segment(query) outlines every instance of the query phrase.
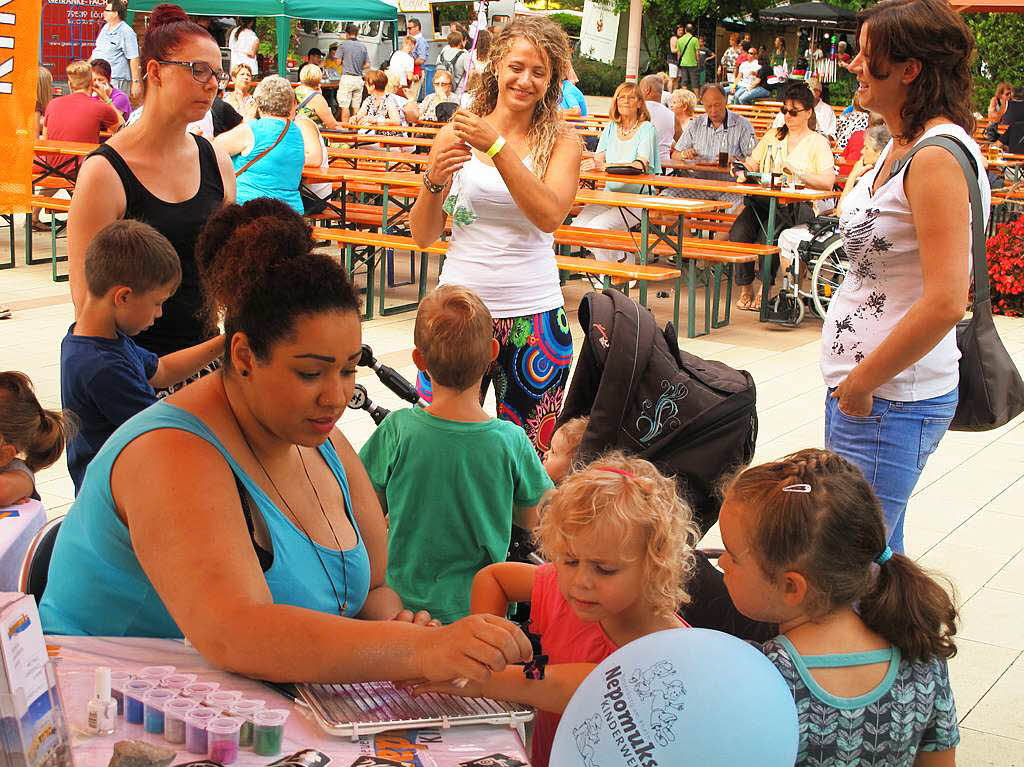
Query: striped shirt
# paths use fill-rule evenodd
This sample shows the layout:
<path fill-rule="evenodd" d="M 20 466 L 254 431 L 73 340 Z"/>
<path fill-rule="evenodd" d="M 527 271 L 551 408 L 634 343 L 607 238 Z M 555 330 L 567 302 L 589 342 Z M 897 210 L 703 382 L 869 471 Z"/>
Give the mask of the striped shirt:
<path fill-rule="evenodd" d="M 704 116 L 694 117 L 688 122 L 675 146 L 676 150 L 683 151 L 694 148 L 699 162 L 717 162 L 720 151 L 727 151 L 731 158 L 738 159 L 748 157 L 757 143 L 754 131 L 749 121 L 744 117 L 727 111 L 721 127 L 715 128 L 710 119 Z"/>

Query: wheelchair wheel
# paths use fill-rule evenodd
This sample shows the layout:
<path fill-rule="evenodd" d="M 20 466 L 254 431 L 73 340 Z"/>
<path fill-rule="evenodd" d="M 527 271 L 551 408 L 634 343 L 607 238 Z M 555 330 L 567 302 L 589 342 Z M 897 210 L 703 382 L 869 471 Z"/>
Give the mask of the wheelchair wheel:
<path fill-rule="evenodd" d="M 799 296 L 795 297 L 788 293 L 780 293 L 773 298 L 769 306 L 768 321 L 795 327 L 800 325 L 805 315 L 805 308 L 803 299 Z"/>
<path fill-rule="evenodd" d="M 835 234 L 824 243 L 820 254 L 815 262 L 812 274 L 811 296 L 816 313 L 824 320 L 826 316 L 828 305 L 841 284 L 849 267 L 849 263 L 844 250 L 842 238 L 839 234 Z"/>

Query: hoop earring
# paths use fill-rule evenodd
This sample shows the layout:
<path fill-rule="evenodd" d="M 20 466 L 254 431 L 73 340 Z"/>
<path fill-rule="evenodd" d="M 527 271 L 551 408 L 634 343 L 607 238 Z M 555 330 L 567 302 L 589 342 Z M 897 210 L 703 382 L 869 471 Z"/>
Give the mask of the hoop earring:
<path fill-rule="evenodd" d="M 249 375 L 249 371 L 245 370 L 241 370 L 239 374 L 243 377 L 248 377 Z"/>

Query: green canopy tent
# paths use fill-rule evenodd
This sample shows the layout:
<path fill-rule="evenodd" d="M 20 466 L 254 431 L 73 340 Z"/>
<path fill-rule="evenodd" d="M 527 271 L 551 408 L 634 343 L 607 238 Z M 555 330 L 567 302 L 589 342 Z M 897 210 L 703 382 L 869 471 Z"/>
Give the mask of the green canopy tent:
<path fill-rule="evenodd" d="M 391 20 L 397 19 L 397 5 L 387 0 L 173 0 L 189 14 L 205 16 L 272 17 L 276 19 L 276 36 L 278 55 L 278 73 L 285 76 L 288 44 L 290 35 L 290 19 L 338 21 Z M 170 0 L 129 0 L 129 12 L 148 12 L 161 3 Z"/>

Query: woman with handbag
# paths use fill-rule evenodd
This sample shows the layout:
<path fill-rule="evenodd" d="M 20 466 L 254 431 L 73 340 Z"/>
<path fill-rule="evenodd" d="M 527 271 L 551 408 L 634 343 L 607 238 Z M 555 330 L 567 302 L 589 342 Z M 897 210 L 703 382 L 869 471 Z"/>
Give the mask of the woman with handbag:
<path fill-rule="evenodd" d="M 258 109 L 256 119 L 241 124 L 216 138 L 214 145 L 231 155 L 237 179 L 236 199 L 240 204 L 258 197 L 270 197 L 282 200 L 302 215 L 303 205 L 299 190 L 303 169 L 307 166 L 319 168 L 322 162 L 322 146 L 314 130 L 307 137 L 295 120 L 296 102 L 292 86 L 284 78 L 275 75 L 261 80 L 253 95 Z"/>
<path fill-rule="evenodd" d="M 177 291 L 163 304 L 163 313 L 150 328 L 133 337 L 137 344 L 161 356 L 202 342 L 219 333 L 202 311 L 203 302 L 194 252 L 199 232 L 212 214 L 235 199 L 235 178 L 228 156 L 217 150 L 207 139 L 186 133 L 186 125 L 202 118 L 210 109 L 221 83 L 229 78 L 221 69 L 221 52 L 207 30 L 192 22 L 179 6 L 164 4 L 153 9 L 140 57 L 145 86 L 143 114 L 129 129 L 121 130 L 84 161 L 76 184 L 67 225 L 71 292 L 76 308 L 82 305 L 85 293 L 85 251 L 96 233 L 119 218 L 145 221 L 169 239 L 180 259 L 183 279 Z"/>
<path fill-rule="evenodd" d="M 828 388 L 825 418 L 826 446 L 861 468 L 883 505 L 892 551 L 903 552 L 903 524 L 907 503 L 929 456 L 937 447 L 957 411 L 960 354 L 954 329 L 964 315 L 970 281 L 972 216 L 967 184 L 979 184 L 983 215 L 989 210 L 990 191 L 980 150 L 973 139 L 971 58 L 974 50 L 973 37 L 961 17 L 942 0 L 885 0 L 861 13 L 860 52 L 849 67 L 859 82 L 858 96 L 863 107 L 882 116 L 893 137 L 871 171 L 863 175 L 845 201 L 840 226 L 850 267 L 842 286 L 830 303 L 822 334 L 821 367 Z M 915 152 L 915 144 L 937 136 L 950 136 L 965 147 L 979 173 L 968 181 L 957 159 L 947 149 L 928 145 Z M 902 163 L 914 151 L 913 164 Z"/>
<path fill-rule="evenodd" d="M 638 85 L 629 81 L 619 85 L 614 94 L 609 114 L 609 121 L 600 138 L 596 154 L 582 162 L 581 171 L 590 171 L 629 174 L 661 173 L 657 133 Z M 584 206 L 573 222 L 574 226 L 608 230 L 627 230 L 640 223 L 641 213 L 640 209 L 609 206 L 590 203 Z M 610 262 L 625 260 L 635 264 L 636 254 L 609 249 L 591 248 L 594 258 Z M 643 184 L 623 182 L 607 182 L 606 190 L 628 193 L 641 193 Z"/>

